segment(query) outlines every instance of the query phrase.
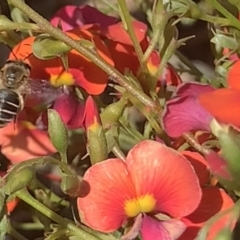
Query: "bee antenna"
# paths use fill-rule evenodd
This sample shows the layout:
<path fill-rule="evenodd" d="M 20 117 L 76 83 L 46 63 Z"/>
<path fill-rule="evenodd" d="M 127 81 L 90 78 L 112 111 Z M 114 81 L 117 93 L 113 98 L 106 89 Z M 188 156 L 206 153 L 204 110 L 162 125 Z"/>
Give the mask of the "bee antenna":
<path fill-rule="evenodd" d="M 24 61 L 30 56 L 34 53 L 30 53 L 22 60 Z"/>
<path fill-rule="evenodd" d="M 8 45 L 6 45 L 9 49 L 12 54 L 16 60 L 19 60 L 17 56 L 14 52 L 12 48 Z M 21 60 L 24 61 L 30 56 L 34 53 L 30 52 L 24 59 Z"/>
<path fill-rule="evenodd" d="M 6 45 L 16 60 L 18 60 L 18 59 L 15 53 L 14 53 L 12 48 L 8 45 Z"/>

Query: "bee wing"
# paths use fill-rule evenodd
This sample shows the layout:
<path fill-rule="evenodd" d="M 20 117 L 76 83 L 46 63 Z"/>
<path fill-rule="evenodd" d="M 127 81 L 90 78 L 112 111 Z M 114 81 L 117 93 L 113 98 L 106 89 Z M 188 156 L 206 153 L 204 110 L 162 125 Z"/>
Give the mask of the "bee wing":
<path fill-rule="evenodd" d="M 27 89 L 26 97 L 28 100 L 31 99 L 36 99 L 40 102 L 44 104 L 49 104 L 56 100 L 58 98 L 68 93 L 66 86 L 56 87 L 52 86 L 48 80 L 40 79 L 29 79 Z"/>

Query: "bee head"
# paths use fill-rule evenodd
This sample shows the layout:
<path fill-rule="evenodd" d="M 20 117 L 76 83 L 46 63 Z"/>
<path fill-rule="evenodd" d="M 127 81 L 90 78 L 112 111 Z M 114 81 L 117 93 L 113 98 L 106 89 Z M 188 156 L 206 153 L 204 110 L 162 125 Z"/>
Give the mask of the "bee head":
<path fill-rule="evenodd" d="M 17 61 L 9 60 L 11 61 L 7 61 L 4 66 L 1 70 L 1 75 L 2 81 L 4 86 L 8 88 L 17 88 L 26 82 L 30 75 L 31 68 L 30 67 L 30 66 L 22 61 Z"/>

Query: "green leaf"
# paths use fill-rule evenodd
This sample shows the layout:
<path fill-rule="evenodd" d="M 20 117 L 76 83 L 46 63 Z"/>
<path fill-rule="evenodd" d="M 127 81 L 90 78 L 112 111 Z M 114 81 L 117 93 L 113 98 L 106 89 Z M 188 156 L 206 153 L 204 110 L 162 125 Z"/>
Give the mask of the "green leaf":
<path fill-rule="evenodd" d="M 1 240 L 5 239 L 6 236 L 5 235 L 7 234 L 8 226 L 9 222 L 8 224 L 8 218 L 6 213 L 1 220 L 0 223 L 0 238 Z"/>
<path fill-rule="evenodd" d="M 2 190 L 1 188 L 0 193 L 0 221 L 6 213 L 7 212 L 6 205 L 6 196 L 3 188 Z M 0 180 L 1 182 L 1 186 L 2 184 L 3 179 Z"/>
<path fill-rule="evenodd" d="M 66 127 L 58 113 L 54 110 L 53 109 L 49 109 L 48 112 L 48 132 L 50 136 L 52 143 L 59 153 L 64 154 L 65 154 L 68 146 L 68 132 Z"/>
<path fill-rule="evenodd" d="M 237 49 L 239 48 L 239 44 L 236 38 L 232 37 L 233 36 L 228 36 L 227 34 L 219 32 L 216 32 L 214 36 L 211 40 L 211 42 L 215 44 L 215 45 L 220 47 L 223 48 L 234 49 L 232 50 Z"/>
<path fill-rule="evenodd" d="M 17 7 L 13 7 L 11 11 L 11 18 L 12 18 L 14 22 L 18 23 L 22 23 L 29 22 L 29 18 L 18 8 Z"/>
<path fill-rule="evenodd" d="M 71 48 L 64 43 L 52 37 L 47 34 L 42 34 L 36 37 L 32 47 L 33 47 L 33 54 L 38 58 L 44 60 L 51 59 L 61 55 L 71 50 Z"/>

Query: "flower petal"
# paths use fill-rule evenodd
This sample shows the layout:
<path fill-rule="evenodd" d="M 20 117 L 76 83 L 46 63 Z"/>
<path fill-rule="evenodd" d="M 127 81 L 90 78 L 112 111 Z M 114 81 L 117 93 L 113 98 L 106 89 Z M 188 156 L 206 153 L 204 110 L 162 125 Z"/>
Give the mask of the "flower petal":
<path fill-rule="evenodd" d="M 57 99 L 54 103 L 53 109 L 54 109 L 58 112 L 62 119 L 65 124 L 70 128 L 78 128 L 82 127 L 83 120 L 85 107 L 83 106 L 85 105 L 78 100 L 77 101 L 76 97 L 70 94 L 71 95 L 65 95 Z"/>
<path fill-rule="evenodd" d="M 183 97 L 186 96 L 191 97 L 189 96 L 197 98 L 200 94 L 208 92 L 210 92 L 214 91 L 214 88 L 211 86 L 207 84 L 198 83 L 194 82 L 186 82 L 188 83 L 184 83 L 180 85 L 179 85 L 175 93 L 176 96 L 181 97 L 179 96 Z"/>
<path fill-rule="evenodd" d="M 220 156 L 219 155 L 219 154 L 214 151 L 210 150 L 208 154 L 205 155 L 205 157 L 209 165 L 209 167 L 211 171 L 213 174 L 218 176 L 222 178 L 230 181 L 231 179 L 232 181 L 231 176 L 228 170 L 228 165 L 226 161 Z"/>
<path fill-rule="evenodd" d="M 203 188 L 203 195 L 202 200 L 199 206 L 193 213 L 182 220 L 187 226 L 187 229 L 179 239 L 180 240 L 191 240 L 196 237 L 197 233 L 207 220 L 216 214 L 229 208 L 233 206 L 234 204 L 231 198 L 226 194 L 224 190 L 213 187 Z M 233 228 L 235 224 L 230 224 L 231 215 L 227 214 L 228 215 L 224 215 L 214 223 L 210 229 L 209 234 L 207 240 L 213 240 L 219 230 L 223 229 L 225 227 L 229 227 Z"/>
<path fill-rule="evenodd" d="M 141 230 L 142 238 L 144 240 L 173 240 L 178 239 L 181 234 L 183 233 L 186 227 L 184 223 L 179 220 L 178 220 L 158 221 L 153 218 L 148 216 L 144 216 Z"/>
<path fill-rule="evenodd" d="M 124 201 L 135 197 L 135 190 L 129 174 L 127 170 L 126 165 L 121 159 L 109 159 L 107 160 L 96 164 L 88 169 L 83 178 L 83 182 L 80 190 L 80 194 L 77 201 L 78 209 L 82 220 L 85 224 L 94 229 L 103 232 L 110 232 L 119 228 L 126 218 L 124 211 Z"/>
<path fill-rule="evenodd" d="M 40 130 L 35 127 L 30 123 L 22 122 L 16 123 L 18 124 L 10 123 L 5 127 L 0 130 L 1 140 L 0 142 L 2 154 L 3 154 L 13 163 L 21 162 L 27 160 L 38 157 L 49 155 L 56 152 L 56 150 L 53 146 L 46 131 Z"/>
<path fill-rule="evenodd" d="M 83 125 L 85 129 L 87 129 L 93 127 L 93 128 L 97 126 L 95 125 L 100 125 L 100 121 L 101 122 L 97 106 L 94 100 L 91 96 L 88 96 L 85 105 L 85 109 L 84 114 Z"/>
<path fill-rule="evenodd" d="M 201 198 L 201 191 L 197 177 L 192 167 L 185 157 L 184 157 L 176 151 L 160 143 L 149 140 L 145 140 L 132 148 L 128 154 L 126 160 L 127 168 L 133 180 L 136 190 L 138 196 L 143 196 L 146 194 L 152 194 L 157 201 L 156 210 L 170 214 L 171 216 L 178 217 L 184 216 L 189 214 L 197 208 Z M 192 198 L 193 194 L 195 198 Z"/>
<path fill-rule="evenodd" d="M 240 69 L 239 71 L 240 67 L 240 60 L 239 60 L 237 61 L 236 61 L 230 69 L 228 73 L 227 81 L 228 85 L 228 87 L 233 89 L 240 90 Z"/>
<path fill-rule="evenodd" d="M 176 138 L 187 132 L 197 130 L 201 130 L 210 131 L 209 125 L 212 117 L 196 100 L 196 98 L 192 97 L 185 96 L 183 97 L 177 97 L 170 100 L 166 103 L 162 117 L 162 121 L 164 128 L 170 137 Z"/>
<path fill-rule="evenodd" d="M 131 72 L 136 75 L 139 69 L 140 64 L 135 52 L 131 39 L 125 30 L 122 23 L 121 22 L 109 26 L 106 29 L 101 31 L 102 37 L 108 39 L 108 48 L 114 61 L 114 65 L 117 70 L 124 74 L 127 69 L 132 71 Z M 146 33 L 147 29 L 145 24 L 138 21 L 132 21 L 133 28 L 138 40 L 141 47 L 144 52 L 148 46 L 148 41 Z"/>
<path fill-rule="evenodd" d="M 61 22 L 61 26 L 63 31 L 66 31 L 72 29 L 72 28 L 81 26 L 85 24 L 89 24 L 94 23 L 98 24 L 102 27 L 106 27 L 115 23 L 116 23 L 117 19 L 114 17 L 105 15 L 97 9 L 92 7 L 88 5 L 82 6 L 81 7 L 68 5 L 60 9 L 54 16 L 50 22 L 55 26 L 59 25 L 58 24 L 60 20 Z"/>
<path fill-rule="evenodd" d="M 108 38 L 109 39 L 113 41 L 121 43 L 132 46 L 132 41 L 127 32 L 124 28 L 124 24 L 122 22 L 118 22 L 118 23 L 110 25 L 104 30 L 102 30 L 102 34 Z M 133 21 L 132 22 L 132 26 L 138 41 L 141 42 L 146 38 L 147 29 L 147 25 L 142 22 L 135 20 Z"/>
<path fill-rule="evenodd" d="M 131 228 L 128 232 L 121 236 L 121 240 L 130 240 L 135 239 L 138 235 L 140 231 L 142 224 L 143 218 L 143 214 L 139 214 L 134 220 L 134 222 Z"/>
<path fill-rule="evenodd" d="M 195 171 L 197 175 L 201 186 L 206 185 L 210 178 L 210 173 L 208 170 L 208 166 L 207 162 L 204 157 L 200 154 L 196 152 L 186 151 L 182 152 L 182 154 L 189 160 Z"/>
<path fill-rule="evenodd" d="M 220 122 L 232 125 L 238 128 L 240 128 L 240 92 L 239 90 L 231 89 L 220 89 L 215 91 L 207 93 L 204 93 L 199 96 L 199 103 L 215 118 Z"/>

